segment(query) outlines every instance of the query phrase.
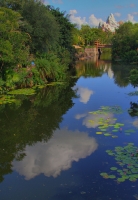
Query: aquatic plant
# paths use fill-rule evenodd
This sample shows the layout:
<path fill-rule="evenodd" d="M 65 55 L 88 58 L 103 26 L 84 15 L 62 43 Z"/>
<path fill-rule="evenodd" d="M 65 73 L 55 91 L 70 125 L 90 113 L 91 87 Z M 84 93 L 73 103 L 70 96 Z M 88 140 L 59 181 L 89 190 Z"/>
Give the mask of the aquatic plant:
<path fill-rule="evenodd" d="M 138 178 L 138 148 L 133 145 L 135 144 L 131 143 L 127 143 L 129 144 L 123 147 L 119 146 L 118 146 L 113 150 L 106 150 L 106 152 L 109 156 L 113 156 L 117 162 L 116 163 L 117 165 L 113 167 L 111 167 L 109 173 L 104 172 L 100 173 L 101 176 L 106 179 L 109 178 L 116 179 L 118 183 L 119 182 L 123 182 L 127 180 L 132 181 L 136 181 Z M 119 167 L 116 166 L 119 165 Z"/>
<path fill-rule="evenodd" d="M 104 136 L 112 136 L 112 138 L 116 138 L 119 136 L 112 134 L 115 133 L 123 131 L 121 127 L 125 125 L 122 123 L 116 123 L 114 122 L 118 119 L 110 117 L 109 118 L 109 114 L 121 114 L 123 111 L 120 106 L 101 106 L 99 110 L 91 112 L 89 112 L 90 114 L 102 116 L 98 119 L 98 129 L 100 130 L 96 131 L 96 134 L 101 135 L 99 134 L 104 134 Z M 93 124 L 94 122 L 94 120 L 89 120 L 89 122 Z M 103 117 L 104 116 L 106 117 Z"/>
<path fill-rule="evenodd" d="M 110 113 L 115 114 L 119 114 L 123 113 L 123 111 L 121 107 L 117 105 L 115 106 L 101 106 L 99 110 L 90 112 L 88 113 L 93 114 L 109 114 Z"/>

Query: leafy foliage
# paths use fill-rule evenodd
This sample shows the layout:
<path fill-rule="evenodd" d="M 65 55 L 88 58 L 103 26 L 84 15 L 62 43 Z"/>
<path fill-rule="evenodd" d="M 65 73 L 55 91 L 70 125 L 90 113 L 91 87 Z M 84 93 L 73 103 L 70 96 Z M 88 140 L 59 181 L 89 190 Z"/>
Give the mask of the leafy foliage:
<path fill-rule="evenodd" d="M 22 33 L 19 29 L 20 24 L 19 21 L 21 19 L 21 15 L 18 13 L 10 9 L 4 8 L 0 8 L 0 20 L 1 18 L 0 27 L 0 63 L 1 67 L 9 65 L 23 64 L 27 63 L 29 55 L 29 48 L 27 45 L 27 43 L 29 39 L 28 35 L 26 33 Z"/>
<path fill-rule="evenodd" d="M 2 87 L 6 87 L 6 90 L 17 88 L 27 87 L 31 87 L 35 85 L 39 85 L 47 83 L 47 81 L 59 81 L 63 80 L 66 76 L 65 75 L 70 64 L 75 61 L 75 50 L 72 45 L 73 37 L 73 31 L 75 27 L 69 20 L 69 16 L 57 9 L 53 7 L 43 5 L 40 0 L 6 0 L 0 2 L 0 19 L 1 17 L 0 26 L 0 61 L 1 71 Z M 32 60 L 36 62 L 34 66 L 30 65 Z"/>
<path fill-rule="evenodd" d="M 137 50 L 138 46 L 138 25 L 136 24 L 132 24 L 131 22 L 127 22 L 121 25 L 120 25 L 119 29 L 117 29 L 115 34 L 112 40 L 113 47 L 112 48 L 112 56 L 113 60 L 115 60 L 119 58 L 129 63 L 134 62 L 138 62 L 138 54 Z"/>
<path fill-rule="evenodd" d="M 80 46 L 81 45 L 83 44 L 84 46 L 91 45 L 91 46 L 95 44 L 93 43 L 97 40 L 99 40 L 100 43 L 107 43 L 105 44 L 111 43 L 111 39 L 113 36 L 113 35 L 110 31 L 108 32 L 103 32 L 101 29 L 95 28 L 92 27 L 92 28 L 88 25 L 82 25 L 80 31 L 79 29 L 78 41 L 76 40 Z"/>

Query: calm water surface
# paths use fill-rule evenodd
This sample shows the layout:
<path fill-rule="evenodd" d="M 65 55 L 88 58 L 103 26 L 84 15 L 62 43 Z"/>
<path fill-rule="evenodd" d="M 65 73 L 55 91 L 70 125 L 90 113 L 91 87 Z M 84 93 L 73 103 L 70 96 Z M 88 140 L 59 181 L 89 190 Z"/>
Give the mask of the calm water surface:
<path fill-rule="evenodd" d="M 115 167 L 120 168 L 114 156 L 109 156 L 106 150 L 114 150 L 116 146 L 125 146 L 131 142 L 138 148 L 138 118 L 134 115 L 129 114 L 128 110 L 131 106 L 130 102 L 137 103 L 138 96 L 129 96 L 128 93 L 136 90 L 129 84 L 127 79 L 129 71 L 129 67 L 124 65 L 114 65 L 106 58 L 101 58 L 101 61 L 96 60 L 77 63 L 76 68 L 75 76 L 68 85 L 63 85 L 48 87 L 37 93 L 39 94 L 30 97 L 18 96 L 16 104 L 6 105 L 1 105 L 0 110 L 0 192 L 0 199 L 3 200 L 35 200 L 33 199 L 42 200 L 115 200 L 133 200 L 138 199 L 138 181 L 131 181 L 127 179 L 123 182 L 116 181 L 120 174 L 116 172 L 111 171 L 110 167 Z M 102 131 L 98 129 L 100 120 L 106 120 L 109 119 L 109 124 L 122 123 L 117 132 L 113 132 L 110 126 L 100 134 L 95 134 Z M 102 106 L 109 106 L 109 110 L 101 114 L 94 114 L 89 112 L 98 111 Z M 116 179 L 104 178 L 99 174 L 103 172 L 110 174 L 116 174 Z M 109 136 L 105 136 L 104 133 L 109 133 Z M 126 132 L 131 129 L 134 132 Z M 120 113 L 115 112 L 120 109 Z"/>

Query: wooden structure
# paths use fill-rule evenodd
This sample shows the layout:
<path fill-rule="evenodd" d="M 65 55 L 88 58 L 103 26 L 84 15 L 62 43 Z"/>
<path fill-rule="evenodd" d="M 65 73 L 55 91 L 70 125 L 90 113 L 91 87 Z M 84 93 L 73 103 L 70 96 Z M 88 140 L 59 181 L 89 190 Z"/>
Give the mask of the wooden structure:
<path fill-rule="evenodd" d="M 111 48 L 112 46 L 112 44 L 102 44 L 98 41 L 100 40 L 98 40 L 94 42 L 94 44 L 97 49 L 104 48 Z"/>

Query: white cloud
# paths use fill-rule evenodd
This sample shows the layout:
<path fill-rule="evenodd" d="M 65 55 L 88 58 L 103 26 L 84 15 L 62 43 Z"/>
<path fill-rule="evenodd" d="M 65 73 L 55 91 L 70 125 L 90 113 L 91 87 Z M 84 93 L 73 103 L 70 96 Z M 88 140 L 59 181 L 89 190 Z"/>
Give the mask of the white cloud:
<path fill-rule="evenodd" d="M 85 104 L 88 102 L 91 96 L 94 92 L 93 91 L 88 89 L 89 88 L 78 87 L 77 89 L 77 93 L 80 97 L 80 102 L 81 102 Z"/>
<path fill-rule="evenodd" d="M 113 71 L 112 71 L 110 67 L 107 72 L 109 78 L 112 79 L 114 75 Z"/>
<path fill-rule="evenodd" d="M 26 155 L 22 161 L 14 161 L 13 164 L 13 169 L 15 170 L 21 175 L 25 176 L 25 179 L 28 180 L 42 173 L 46 176 L 50 177 L 51 176 L 56 177 L 60 174 L 62 170 L 66 170 L 70 168 L 72 164 L 73 161 L 79 161 L 79 159 L 84 158 L 90 155 L 97 149 L 98 145 L 95 139 L 91 137 L 89 137 L 87 133 L 83 132 L 75 131 L 75 132 L 67 130 L 68 129 L 63 129 L 61 130 L 56 130 L 52 138 L 46 143 L 42 142 L 38 142 L 33 146 L 26 146 L 25 151 Z"/>
<path fill-rule="evenodd" d="M 89 22 L 90 26 L 98 26 L 100 22 L 103 23 L 104 22 L 100 17 L 99 19 L 94 16 L 94 14 L 92 14 L 89 18 Z"/>
<path fill-rule="evenodd" d="M 121 13 L 117 13 L 119 12 L 115 13 L 114 12 L 114 16 L 119 17 L 121 16 Z"/>
<path fill-rule="evenodd" d="M 138 12 L 134 12 L 131 14 L 135 15 L 138 15 Z"/>
<path fill-rule="evenodd" d="M 128 14 L 127 17 L 127 21 L 129 21 L 133 23 L 136 23 L 135 19 L 134 21 L 134 16 L 132 14 Z"/>
<path fill-rule="evenodd" d="M 70 10 L 69 15 L 70 13 L 70 21 L 73 23 L 78 25 L 78 29 L 79 28 L 82 26 L 80 25 L 87 24 L 86 19 L 85 17 L 81 18 L 82 17 L 78 17 L 74 16 L 78 13 L 77 12 L 76 10 Z"/>
<path fill-rule="evenodd" d="M 136 5 L 132 3 L 133 4 L 130 4 L 131 9 L 132 8 L 136 7 Z"/>

